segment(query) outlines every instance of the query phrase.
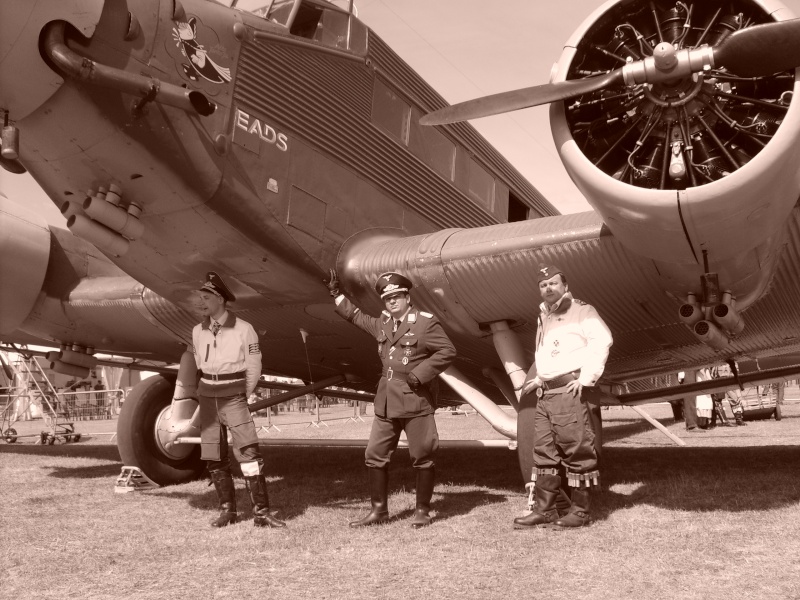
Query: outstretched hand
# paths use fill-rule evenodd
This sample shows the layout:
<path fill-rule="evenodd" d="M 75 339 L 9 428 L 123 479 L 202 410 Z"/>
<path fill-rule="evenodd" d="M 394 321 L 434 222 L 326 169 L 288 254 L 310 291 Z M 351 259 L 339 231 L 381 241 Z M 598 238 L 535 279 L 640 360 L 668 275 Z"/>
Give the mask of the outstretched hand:
<path fill-rule="evenodd" d="M 339 284 L 338 276 L 335 269 L 331 268 L 330 270 L 330 277 L 328 281 L 324 281 L 328 289 L 331 296 L 335 298 L 340 295 Z"/>

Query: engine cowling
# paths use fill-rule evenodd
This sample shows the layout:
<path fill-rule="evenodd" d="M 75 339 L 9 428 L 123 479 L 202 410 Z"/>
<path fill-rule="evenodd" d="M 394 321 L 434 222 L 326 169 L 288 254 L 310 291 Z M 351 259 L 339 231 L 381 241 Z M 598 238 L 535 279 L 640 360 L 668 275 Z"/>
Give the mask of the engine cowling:
<path fill-rule="evenodd" d="M 718 272 L 723 288 L 731 291 L 741 310 L 761 295 L 771 278 L 785 220 L 800 195 L 800 145 L 800 102 L 791 100 L 800 88 L 795 72 L 780 73 L 767 77 L 745 78 L 718 68 L 681 79 L 626 87 L 624 83 L 551 105 L 551 121 L 555 142 L 570 176 L 622 245 L 655 261 L 667 289 L 682 297 L 698 288 L 698 276 L 707 271 Z M 678 49 L 718 44 L 738 29 L 793 17 L 787 8 L 769 10 L 767 3 L 756 0 L 674 2 L 669 0 L 644 1 L 610 2 L 594 13 L 571 38 L 554 68 L 553 81 L 591 77 L 652 55 L 661 42 L 668 42 Z"/>
<path fill-rule="evenodd" d="M 49 227 L 43 217 L 8 199 L 0 192 L 0 282 L 0 334 L 10 334 L 19 328 L 33 308 L 43 285 L 49 259 L 51 243 Z"/>

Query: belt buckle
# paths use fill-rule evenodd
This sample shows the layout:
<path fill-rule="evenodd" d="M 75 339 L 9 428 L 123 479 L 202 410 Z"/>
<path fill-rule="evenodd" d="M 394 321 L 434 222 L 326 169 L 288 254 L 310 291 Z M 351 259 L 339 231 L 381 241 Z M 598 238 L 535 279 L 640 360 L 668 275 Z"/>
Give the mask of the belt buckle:
<path fill-rule="evenodd" d="M 387 380 L 391 380 L 393 376 L 393 370 L 390 366 L 387 371 Z"/>

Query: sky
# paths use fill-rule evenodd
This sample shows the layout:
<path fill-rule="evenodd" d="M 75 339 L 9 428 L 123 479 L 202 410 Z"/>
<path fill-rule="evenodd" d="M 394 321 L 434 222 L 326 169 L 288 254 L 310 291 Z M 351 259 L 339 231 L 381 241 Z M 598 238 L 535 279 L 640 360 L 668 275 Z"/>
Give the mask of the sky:
<path fill-rule="evenodd" d="M 565 42 L 585 19 L 606 2 L 600 0 L 356 0 L 358 16 L 385 41 L 451 104 L 485 95 L 549 82 L 552 66 L 560 55 Z M 548 108 L 544 106 L 476 120 L 471 123 L 485 137 L 563 214 L 591 210 L 571 181 L 561 163 L 550 133 Z M 29 176 L 14 176 L 0 169 L 0 191 L 13 200 L 29 202 L 32 196 L 45 197 Z M 800 15 L 800 0 L 783 0 L 796 15 Z M 52 203 L 47 202 L 48 216 L 64 221 Z"/>

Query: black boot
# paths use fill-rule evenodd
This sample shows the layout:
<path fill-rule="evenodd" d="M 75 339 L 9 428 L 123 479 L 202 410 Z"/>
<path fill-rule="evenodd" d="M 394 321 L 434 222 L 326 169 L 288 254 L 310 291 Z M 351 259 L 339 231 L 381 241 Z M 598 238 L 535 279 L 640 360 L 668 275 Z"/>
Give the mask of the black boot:
<path fill-rule="evenodd" d="M 211 479 L 215 487 L 219 501 L 220 515 L 210 523 L 212 527 L 223 527 L 237 522 L 237 517 L 235 497 L 235 489 L 232 477 L 228 471 L 220 470 L 215 470 L 210 472 Z"/>
<path fill-rule="evenodd" d="M 736 426 L 745 426 L 747 425 L 744 421 L 742 412 L 736 412 L 738 413 L 734 413 Z"/>
<path fill-rule="evenodd" d="M 431 524 L 432 520 L 430 516 L 430 505 L 434 487 L 435 471 L 433 467 L 426 469 L 417 469 L 416 476 L 416 506 L 414 515 L 411 522 L 411 528 L 419 528 L 427 526 Z"/>
<path fill-rule="evenodd" d="M 566 468 L 562 465 L 559 469 L 560 483 L 560 492 L 555 505 L 559 517 L 566 516 L 571 508 L 572 504 L 571 499 L 571 495 L 572 489 L 569 485 Z"/>
<path fill-rule="evenodd" d="M 372 508 L 370 513 L 362 519 L 349 523 L 350 527 L 359 527 L 373 525 L 383 523 L 389 520 L 388 503 L 388 468 L 369 468 L 369 480 Z"/>
<path fill-rule="evenodd" d="M 535 482 L 533 511 L 528 515 L 514 519 L 514 529 L 532 529 L 555 522 L 559 518 L 556 506 L 559 497 L 562 493 L 561 488 L 561 477 L 557 475 L 545 474 L 539 474 Z"/>
<path fill-rule="evenodd" d="M 269 504 L 265 477 L 262 473 L 256 476 L 248 476 L 244 477 L 245 482 L 248 490 L 253 508 L 254 520 L 254 526 L 259 527 L 282 528 L 286 527 L 285 523 L 270 515 L 269 510 Z"/>
<path fill-rule="evenodd" d="M 572 489 L 572 508 L 567 516 L 559 518 L 554 524 L 556 529 L 576 528 L 585 526 L 590 523 L 590 517 L 591 495 L 590 488 L 581 487 Z"/>

